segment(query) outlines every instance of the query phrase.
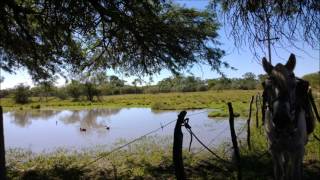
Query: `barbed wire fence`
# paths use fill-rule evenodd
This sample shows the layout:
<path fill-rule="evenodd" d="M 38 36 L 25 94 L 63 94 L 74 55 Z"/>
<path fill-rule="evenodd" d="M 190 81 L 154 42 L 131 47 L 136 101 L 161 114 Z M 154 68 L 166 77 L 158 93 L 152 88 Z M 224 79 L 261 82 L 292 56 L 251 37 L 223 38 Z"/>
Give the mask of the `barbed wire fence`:
<path fill-rule="evenodd" d="M 239 149 L 234 147 L 234 145 L 229 148 L 225 150 L 223 154 L 219 155 L 213 151 L 218 151 L 217 149 L 209 148 L 213 143 L 217 139 L 230 128 L 231 132 L 231 124 L 225 127 L 220 131 L 206 144 L 193 132 L 189 123 L 190 117 L 209 112 L 208 108 L 207 110 L 202 111 L 198 112 L 187 115 L 182 124 L 185 128 L 187 132 L 189 132 L 191 136 L 190 139 L 189 152 L 190 150 L 191 144 L 194 137 L 202 147 L 197 152 L 193 152 L 192 155 L 197 155 L 206 150 L 212 154 L 217 161 L 224 164 L 227 171 L 223 169 L 220 169 L 222 173 L 226 173 L 228 171 L 233 171 L 237 170 L 239 172 L 237 176 L 238 179 L 241 179 L 241 168 L 240 157 L 239 158 L 238 163 L 235 164 L 230 160 L 225 159 L 221 157 L 226 157 L 227 153 L 233 157 L 236 153 L 237 150 L 239 155 Z M 122 145 L 117 147 L 106 153 L 102 154 L 91 161 L 81 166 L 81 169 L 91 165 L 96 162 L 102 159 L 107 157 L 113 153 L 122 149 L 142 139 L 167 127 L 178 120 L 173 120 L 163 125 L 161 123 L 160 127 L 150 131 L 149 132 L 134 139 Z M 240 139 L 246 138 L 241 136 L 246 132 L 251 125 L 246 123 L 237 129 L 237 133 L 235 133 L 235 137 L 241 137 Z M 269 153 L 266 149 L 265 151 L 259 153 L 254 157 L 257 161 Z M 319 141 L 319 137 L 314 134 L 314 138 Z M 260 94 L 255 97 L 260 100 L 261 100 Z M 264 128 L 258 126 L 258 122 L 256 122 L 256 128 Z M 256 104 L 256 111 L 259 111 L 258 104 Z M 250 109 L 250 115 L 251 113 L 251 107 Z M 230 113 L 229 116 L 233 116 Z M 237 138 L 235 142 L 238 142 Z M 258 100 L 255 101 L 258 103 Z M 241 140 L 238 141 L 241 143 Z M 261 101 L 260 103 L 261 106 Z M 234 144 L 234 139 L 233 142 Z"/>
<path fill-rule="evenodd" d="M 214 141 L 218 138 L 224 133 L 225 133 L 230 126 L 228 125 L 216 134 L 216 136 L 211 139 L 207 145 L 201 141 L 199 137 L 191 130 L 191 127 L 188 122 L 184 121 L 184 126 L 189 133 L 191 134 L 191 138 L 193 137 L 201 144 L 202 148 L 198 151 L 191 154 L 196 155 L 206 150 L 212 154 L 215 158 L 217 160 L 221 163 L 222 163 L 228 166 L 225 167 L 229 170 L 233 170 L 233 166 L 232 162 L 221 157 L 217 153 L 213 152 L 218 150 L 212 150 L 212 149 L 208 147 L 211 146 Z M 107 152 L 98 156 L 91 161 L 81 166 L 80 168 L 83 169 L 91 165 L 104 158 L 106 158 L 112 154 L 138 141 L 167 127 L 177 121 L 176 119 L 175 119 L 163 125 L 162 124 L 157 128 L 146 133 L 134 139 Z M 247 128 L 247 124 L 242 125 L 239 129 L 238 127 L 238 132 L 235 136 L 239 137 L 245 132 Z M 190 117 L 198 115 L 209 112 L 209 110 L 205 110 L 199 112 L 193 113 L 186 116 L 186 119 L 190 120 Z M 235 149 L 231 146 L 223 155 L 224 158 L 226 154 L 231 154 L 231 151 Z"/>
<path fill-rule="evenodd" d="M 113 149 L 107 153 L 101 155 L 97 157 L 93 160 L 87 163 L 80 167 L 82 169 L 93 164 L 94 163 L 104 158 L 105 158 L 113 153 L 118 151 L 136 142 L 137 141 L 141 140 L 146 137 L 159 131 L 162 130 L 173 123 L 177 121 L 178 120 L 173 120 L 165 124 L 160 126 L 160 127 L 150 131 L 149 132 L 134 139 L 124 144 Z M 188 117 L 210 112 L 208 111 L 210 110 L 205 110 L 200 112 L 199 112 L 188 115 Z"/>
<path fill-rule="evenodd" d="M 213 155 L 214 159 L 221 163 L 225 165 L 224 167 L 229 171 L 235 171 L 235 166 L 232 161 L 225 155 L 229 155 L 233 156 L 235 154 L 231 152 L 236 150 L 233 148 L 235 147 L 225 148 L 223 153 L 215 153 L 220 150 L 210 147 L 219 137 L 226 133 L 230 125 L 227 125 L 217 132 L 214 137 L 210 138 L 209 142 L 205 144 L 197 134 L 193 132 L 191 127 L 188 121 L 192 121 L 191 117 L 210 112 L 210 108 L 205 110 L 193 113 L 187 115 L 183 125 L 186 129 L 186 133 L 187 132 L 191 134 L 191 141 L 193 136 L 199 143 L 201 145 L 199 149 L 195 149 L 198 151 L 190 153 L 193 155 L 197 155 L 201 153 L 206 150 Z M 112 154 L 117 152 L 130 145 L 145 138 L 146 137 L 155 133 L 168 127 L 177 121 L 177 118 L 164 124 L 160 124 L 160 127 L 154 129 L 140 136 L 135 138 L 130 141 L 116 147 L 104 153 L 99 154 L 95 157 L 91 157 L 91 161 L 86 162 L 78 168 L 83 169 L 95 163 L 104 158 L 106 158 Z M 241 136 L 245 133 L 249 125 L 245 123 L 238 127 L 237 128 L 236 137 L 246 138 Z M 258 154 L 257 156 L 258 160 L 268 153 L 264 152 L 265 153 Z M 222 169 L 222 173 L 226 173 L 226 169 Z M 225 141 L 226 142 L 231 144 L 230 139 Z"/>

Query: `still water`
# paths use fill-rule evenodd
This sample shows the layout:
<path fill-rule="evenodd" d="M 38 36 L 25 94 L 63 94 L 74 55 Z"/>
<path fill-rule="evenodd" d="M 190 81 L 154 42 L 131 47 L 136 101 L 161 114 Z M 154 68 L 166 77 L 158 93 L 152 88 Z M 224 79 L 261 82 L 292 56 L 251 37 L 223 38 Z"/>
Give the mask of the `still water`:
<path fill-rule="evenodd" d="M 147 133 L 177 118 L 179 111 L 173 111 L 155 112 L 148 108 L 125 108 L 121 109 L 102 109 L 80 110 L 36 110 L 8 112 L 4 113 L 4 128 L 6 149 L 13 148 L 21 148 L 33 151 L 33 152 L 52 151 L 58 148 L 73 149 L 91 148 L 97 146 L 110 146 L 122 139 L 129 141 Z M 220 144 L 223 142 L 230 142 L 230 133 L 227 119 L 214 119 L 208 118 L 208 113 L 201 110 L 188 111 L 187 116 L 191 114 L 189 124 L 191 125 L 194 132 L 203 142 L 212 146 Z M 173 132 L 175 123 L 173 123 L 152 135 L 167 137 L 173 137 Z M 189 134 L 183 128 L 184 136 L 184 146 L 187 147 L 189 143 Z M 244 121 L 236 121 L 236 128 L 239 129 L 244 123 Z M 199 146 L 198 142 L 193 141 L 193 147 Z M 219 135 L 213 142 L 212 139 L 218 135 Z M 86 130 L 81 132 L 80 127 Z M 111 129 L 106 129 L 107 125 Z"/>

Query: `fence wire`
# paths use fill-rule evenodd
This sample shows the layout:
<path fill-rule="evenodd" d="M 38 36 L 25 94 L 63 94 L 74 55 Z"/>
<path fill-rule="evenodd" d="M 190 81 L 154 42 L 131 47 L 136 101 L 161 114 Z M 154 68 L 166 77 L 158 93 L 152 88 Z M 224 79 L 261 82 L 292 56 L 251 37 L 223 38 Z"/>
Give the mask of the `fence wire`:
<path fill-rule="evenodd" d="M 81 169 L 85 168 L 102 159 L 107 157 L 113 153 L 118 151 L 136 142 L 144 138 L 165 128 L 176 121 L 176 119 L 165 124 L 160 126 L 160 127 L 149 132 L 130 141 L 124 144 L 113 149 L 107 153 L 101 155 L 97 157 L 93 160 L 81 166 Z M 200 153 L 204 150 L 206 149 L 207 150 L 212 154 L 221 162 L 227 164 L 232 165 L 232 163 L 224 159 L 219 156 L 214 152 L 197 137 L 191 129 L 192 128 L 186 128 L 189 127 L 185 125 L 186 129 L 203 147 L 203 149 L 202 149 L 198 152 L 196 154 Z M 229 126 L 227 126 L 214 137 L 209 143 L 210 146 L 219 136 L 220 136 L 226 131 Z M 209 112 L 209 110 L 206 110 L 199 112 L 191 114 L 185 117 L 189 117 Z M 239 136 L 245 131 L 245 130 L 247 126 L 245 124 L 240 130 L 240 132 L 236 135 Z M 234 148 L 230 148 L 229 151 L 230 151 Z"/>
<path fill-rule="evenodd" d="M 178 121 L 177 120 L 173 120 L 165 124 L 160 126 L 160 127 L 149 132 L 132 140 L 127 143 L 113 149 L 107 153 L 104 154 L 99 156 L 95 159 L 91 161 L 88 163 L 84 164 L 81 168 L 82 169 L 104 158 L 115 152 L 120 150 L 125 147 L 135 142 L 144 138 L 145 137 L 157 132 L 158 131 L 163 129 L 168 126 L 174 122 Z M 207 110 L 203 111 L 195 113 L 188 115 L 188 117 L 204 113 L 206 113 L 210 110 Z"/>
<path fill-rule="evenodd" d="M 229 127 L 228 126 L 226 127 L 221 131 L 213 138 L 211 139 L 207 146 L 211 146 L 213 142 L 225 132 Z M 202 147 L 204 148 L 201 149 L 197 152 L 193 153 L 193 155 L 196 155 L 200 153 L 206 149 L 207 148 Z"/>

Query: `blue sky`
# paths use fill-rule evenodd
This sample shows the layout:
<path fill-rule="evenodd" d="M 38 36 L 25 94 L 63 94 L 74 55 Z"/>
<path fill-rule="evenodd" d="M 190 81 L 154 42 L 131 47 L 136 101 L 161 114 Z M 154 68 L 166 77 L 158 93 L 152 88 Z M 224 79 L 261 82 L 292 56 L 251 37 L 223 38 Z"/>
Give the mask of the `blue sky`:
<path fill-rule="evenodd" d="M 226 34 L 228 27 L 223 27 L 218 31 L 219 36 L 218 40 L 223 44 L 219 47 L 226 51 L 226 55 L 221 59 L 227 62 L 238 70 L 222 69 L 222 70 L 229 78 L 240 77 L 247 72 L 252 72 L 257 75 L 264 73 L 263 69 L 257 59 L 253 55 L 247 46 L 244 45 L 241 49 L 235 49 L 232 38 L 228 38 Z M 291 53 L 296 54 L 297 62 L 295 73 L 298 77 L 300 77 L 308 73 L 320 71 L 320 41 L 318 41 L 318 48 L 313 49 L 302 41 L 297 43 L 300 50 L 292 47 L 288 47 L 285 49 L 279 49 L 279 48 L 272 52 L 272 64 L 281 63 L 285 63 Z M 25 70 L 22 69 L 14 74 L 9 74 L 2 71 L 1 74 L 5 79 L 1 85 L 1 89 L 13 87 L 19 83 L 24 83 L 32 86 L 32 80 Z M 203 79 L 216 78 L 220 75 L 211 70 L 210 67 L 206 66 L 195 65 L 191 70 L 192 74 Z M 173 0 L 173 1 L 192 8 L 200 9 L 204 9 L 208 2 L 207 0 Z M 152 76 L 155 82 L 171 75 L 172 74 L 164 69 L 160 74 Z M 130 84 L 133 79 L 138 77 L 126 77 L 120 74 L 116 74 L 117 75 L 125 80 Z M 66 81 L 63 79 L 59 79 L 56 85 L 61 85 Z M 267 55 L 262 52 L 259 55 L 259 59 Z M 107 75 L 111 75 L 115 73 L 111 71 L 107 71 Z M 148 80 L 148 76 L 143 79 Z"/>

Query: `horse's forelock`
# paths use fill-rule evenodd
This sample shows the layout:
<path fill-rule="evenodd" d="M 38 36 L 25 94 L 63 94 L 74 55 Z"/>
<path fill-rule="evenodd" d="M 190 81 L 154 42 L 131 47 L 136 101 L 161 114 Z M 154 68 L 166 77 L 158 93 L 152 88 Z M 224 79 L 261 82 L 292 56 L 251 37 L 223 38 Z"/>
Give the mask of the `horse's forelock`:
<path fill-rule="evenodd" d="M 274 79 L 277 83 L 280 89 L 280 91 L 286 91 L 287 89 L 287 84 L 286 80 L 287 82 L 288 73 L 284 66 L 281 64 L 277 64 L 273 70 L 272 70 L 271 74 Z"/>

